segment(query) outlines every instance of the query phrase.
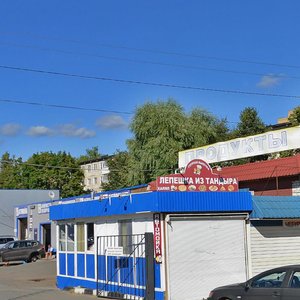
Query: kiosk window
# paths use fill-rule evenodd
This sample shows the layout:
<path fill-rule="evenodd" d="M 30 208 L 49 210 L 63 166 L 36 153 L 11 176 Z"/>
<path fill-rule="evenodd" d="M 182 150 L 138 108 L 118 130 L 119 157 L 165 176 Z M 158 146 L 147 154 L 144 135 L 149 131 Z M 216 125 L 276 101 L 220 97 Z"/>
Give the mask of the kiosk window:
<path fill-rule="evenodd" d="M 84 223 L 78 223 L 77 226 L 77 251 L 82 252 L 86 251 L 85 250 L 85 238 Z"/>
<path fill-rule="evenodd" d="M 94 223 L 87 223 L 87 249 L 89 250 L 93 250 L 94 246 Z"/>
<path fill-rule="evenodd" d="M 59 247 L 60 251 L 66 251 L 66 229 L 65 225 L 59 225 Z"/>
<path fill-rule="evenodd" d="M 123 220 L 119 221 L 119 246 L 123 247 L 123 250 L 124 254 L 131 254 L 132 250 L 132 221 L 130 220 Z"/>
<path fill-rule="evenodd" d="M 67 224 L 67 251 L 74 251 L 74 224 Z"/>

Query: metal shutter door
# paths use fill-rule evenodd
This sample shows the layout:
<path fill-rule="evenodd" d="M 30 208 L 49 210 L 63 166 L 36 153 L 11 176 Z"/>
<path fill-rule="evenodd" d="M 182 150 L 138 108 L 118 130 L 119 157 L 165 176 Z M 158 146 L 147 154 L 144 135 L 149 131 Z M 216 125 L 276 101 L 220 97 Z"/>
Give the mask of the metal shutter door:
<path fill-rule="evenodd" d="M 168 231 L 169 243 L 168 247 L 169 273 L 169 291 L 171 300 L 199 300 L 203 298 L 207 298 L 210 291 L 216 287 L 232 283 L 241 282 L 246 281 L 245 242 L 245 220 L 229 219 L 202 220 L 200 219 L 181 220 L 172 219 L 171 224 L 168 225 Z"/>
<path fill-rule="evenodd" d="M 289 228 L 281 226 L 261 226 L 255 227 L 251 226 L 250 232 L 251 240 L 251 249 L 252 271 L 252 276 L 268 269 L 291 264 L 299 264 L 300 258 L 300 228 Z"/>

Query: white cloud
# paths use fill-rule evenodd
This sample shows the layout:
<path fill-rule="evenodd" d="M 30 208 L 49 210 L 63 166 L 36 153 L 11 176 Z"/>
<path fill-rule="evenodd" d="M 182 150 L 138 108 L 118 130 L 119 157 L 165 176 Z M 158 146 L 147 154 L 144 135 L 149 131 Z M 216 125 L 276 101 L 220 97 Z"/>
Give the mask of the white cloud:
<path fill-rule="evenodd" d="M 27 135 L 33 136 L 33 137 L 50 136 L 54 135 L 56 133 L 53 130 L 47 127 L 43 126 L 31 126 L 27 132 Z"/>
<path fill-rule="evenodd" d="M 65 136 L 76 137 L 78 137 L 82 139 L 91 138 L 95 136 L 96 136 L 96 132 L 83 127 L 77 127 L 73 124 L 66 124 L 59 126 L 59 133 Z"/>
<path fill-rule="evenodd" d="M 262 76 L 260 80 L 257 84 L 258 87 L 263 88 L 267 88 L 272 87 L 277 85 L 281 82 L 282 78 L 282 77 L 279 76 L 274 74 L 270 74 Z"/>
<path fill-rule="evenodd" d="M 101 128 L 104 129 L 124 129 L 128 128 L 128 124 L 127 123 L 121 116 L 115 115 L 108 115 L 110 116 L 105 116 L 97 119 L 96 121 L 96 125 Z"/>
<path fill-rule="evenodd" d="M 21 126 L 19 124 L 15 123 L 8 123 L 0 127 L 0 134 L 6 136 L 15 136 L 20 132 L 21 128 Z"/>

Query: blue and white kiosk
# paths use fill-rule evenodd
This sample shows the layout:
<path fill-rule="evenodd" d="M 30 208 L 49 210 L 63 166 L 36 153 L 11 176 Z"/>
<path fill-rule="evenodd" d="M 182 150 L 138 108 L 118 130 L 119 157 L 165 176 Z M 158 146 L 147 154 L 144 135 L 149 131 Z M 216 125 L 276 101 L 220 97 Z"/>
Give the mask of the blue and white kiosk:
<path fill-rule="evenodd" d="M 232 178 L 223 178 L 213 173 L 210 167 L 204 161 L 198 160 L 190 163 L 185 173 L 160 177 L 150 186 L 148 191 L 137 193 L 118 191 L 96 194 L 94 199 L 85 198 L 81 201 L 75 203 L 64 201 L 58 202 L 50 208 L 50 219 L 56 222 L 58 251 L 57 260 L 57 286 L 61 288 L 80 287 L 92 290 L 96 296 L 128 299 L 155 299 L 190 300 L 206 298 L 210 290 L 218 286 L 246 280 L 249 275 L 248 266 L 248 238 L 249 214 L 252 209 L 251 193 L 245 191 L 237 192 L 237 181 Z"/>

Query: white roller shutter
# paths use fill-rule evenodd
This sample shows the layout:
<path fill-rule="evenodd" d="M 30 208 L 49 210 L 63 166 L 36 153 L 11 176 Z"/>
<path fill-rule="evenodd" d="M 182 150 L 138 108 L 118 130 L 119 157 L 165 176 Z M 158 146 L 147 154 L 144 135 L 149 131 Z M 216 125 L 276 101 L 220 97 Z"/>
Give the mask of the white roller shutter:
<path fill-rule="evenodd" d="M 178 219 L 171 219 L 171 221 L 168 227 L 168 255 L 169 277 L 169 295 L 171 300 L 199 300 L 207 297 L 209 293 L 213 288 L 231 283 L 242 282 L 246 280 L 245 228 L 245 220 L 243 219 Z"/>
<path fill-rule="evenodd" d="M 293 264 L 300 264 L 300 227 L 294 228 L 279 226 L 256 226 L 258 227 L 251 226 L 250 230 L 251 242 L 252 275 L 255 275 L 261 272 L 275 267 Z"/>

